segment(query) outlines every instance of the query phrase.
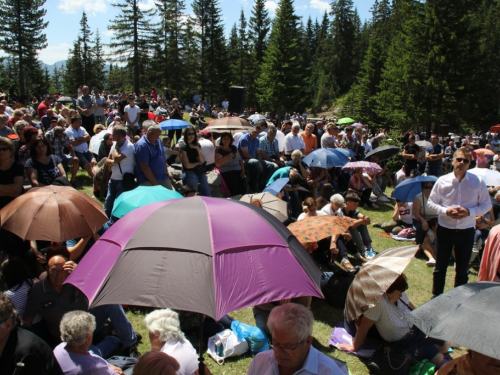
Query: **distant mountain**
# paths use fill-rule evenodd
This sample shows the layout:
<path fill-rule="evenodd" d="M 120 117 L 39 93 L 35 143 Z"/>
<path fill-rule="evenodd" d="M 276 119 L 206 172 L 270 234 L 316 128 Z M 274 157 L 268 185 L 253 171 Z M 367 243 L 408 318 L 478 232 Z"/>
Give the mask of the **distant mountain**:
<path fill-rule="evenodd" d="M 62 61 L 58 61 L 53 64 L 47 64 L 42 62 L 42 69 L 45 69 L 46 66 L 48 70 L 51 75 L 52 75 L 55 67 L 59 68 L 58 69 L 62 67 L 60 66 L 66 65 L 67 61 L 68 60 L 60 60 Z M 104 68 L 104 71 L 109 71 L 109 64 L 106 64 Z"/>
<path fill-rule="evenodd" d="M 42 62 L 42 69 L 43 69 L 47 68 L 50 74 L 52 75 L 55 67 L 59 68 L 57 69 L 61 68 L 62 65 L 66 65 L 67 61 L 68 60 L 61 60 L 63 61 L 58 61 L 53 64 L 46 64 Z"/>

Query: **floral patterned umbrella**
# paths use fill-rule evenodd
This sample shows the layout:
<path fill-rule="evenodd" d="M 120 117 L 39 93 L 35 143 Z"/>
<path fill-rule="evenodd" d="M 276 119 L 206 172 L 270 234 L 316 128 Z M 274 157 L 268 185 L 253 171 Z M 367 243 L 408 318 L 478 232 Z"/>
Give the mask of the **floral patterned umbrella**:
<path fill-rule="evenodd" d="M 306 243 L 315 242 L 330 236 L 338 234 L 345 233 L 351 224 L 352 219 L 348 218 L 328 215 L 326 216 L 321 216 L 307 217 L 304 219 L 296 222 L 289 225 L 288 228 L 302 244 Z"/>
<path fill-rule="evenodd" d="M 342 170 L 346 171 L 353 171 L 357 168 L 362 168 L 364 173 L 365 172 L 372 174 L 374 173 L 378 173 L 383 170 L 382 169 L 378 164 L 370 162 L 364 161 L 358 161 L 354 162 L 351 162 L 347 164 L 342 167 Z"/>

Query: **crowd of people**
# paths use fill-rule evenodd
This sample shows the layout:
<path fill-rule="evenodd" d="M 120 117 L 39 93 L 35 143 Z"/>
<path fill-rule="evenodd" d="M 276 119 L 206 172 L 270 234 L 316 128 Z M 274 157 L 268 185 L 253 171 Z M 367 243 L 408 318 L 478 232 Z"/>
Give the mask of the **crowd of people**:
<path fill-rule="evenodd" d="M 247 132 L 212 132 L 205 118 L 230 116 L 226 99 L 220 108 L 211 108 L 196 95 L 192 103 L 153 94 L 126 94 L 112 95 L 82 86 L 77 99 L 68 107 L 48 95 L 34 108 L 28 106 L 12 109 L 5 100 L 0 102 L 0 209 L 31 188 L 49 185 L 78 186 L 77 175 L 80 168 L 93 179 L 93 193 L 103 204 L 109 222 L 97 233 L 62 244 L 23 240 L 0 228 L 1 275 L 4 293 L 0 295 L 0 368 L 11 375 L 19 362 L 46 374 L 128 373 L 141 374 L 195 374 L 198 370 L 196 351 L 181 329 L 182 318 L 170 309 L 152 311 L 145 319 L 152 351 L 140 357 L 136 346 L 139 339 L 121 305 L 104 305 L 89 310 L 85 295 L 65 280 L 98 237 L 118 219 L 112 216 L 114 202 L 122 193 L 137 186 L 162 186 L 188 196 L 192 195 L 233 197 L 262 191 L 280 179 L 288 180 L 276 195 L 287 202 L 287 223 L 328 215 L 349 218 L 350 224 L 346 231 L 305 247 L 318 264 L 330 266 L 336 261 L 345 271 L 354 271 L 376 255 L 368 229 L 371 224 L 395 235 L 411 228 L 415 229 L 415 241 L 434 269 L 432 296 L 442 295 L 449 259 L 453 257 L 455 264 L 455 287 L 468 283 L 469 266 L 476 256 L 498 262 L 500 255 L 483 254 L 483 247 L 500 214 L 500 186 L 487 186 L 481 178 L 469 172 L 469 168 L 489 168 L 500 173 L 500 142 L 495 131 L 468 135 L 462 139 L 453 134 L 443 137 L 410 131 L 393 140 L 393 144 L 401 143 L 401 170 L 391 172 L 387 159 L 375 153 L 391 135 L 384 129 L 371 129 L 361 124 L 338 125 L 334 119 L 310 121 L 298 114 L 293 114 L 280 121 L 268 114 L 252 121 L 253 128 Z M 274 350 L 258 354 L 249 366 L 248 374 L 340 373 L 337 363 L 312 347 L 312 327 L 311 298 L 301 301 L 283 301 L 254 307 L 256 325 L 270 336 Z M 447 352 L 449 343 L 429 339 L 401 317 L 413 308 L 405 292 L 409 285 L 402 274 L 384 294 L 377 305 L 370 308 L 358 320 L 344 322 L 355 341 L 342 349 L 355 352 L 364 343 L 373 325 L 384 341 L 401 344 L 416 360 L 428 359 L 438 367 L 449 366 Z M 322 149 L 347 151 L 351 162 L 366 160 L 379 166 L 375 169 L 311 166 L 303 158 Z M 386 189 L 420 176 L 436 177 L 421 183 L 421 192 L 409 202 L 386 196 Z M 379 205 L 395 204 L 391 221 L 374 224 L 362 208 L 379 209 Z M 183 119 L 187 112 L 192 125 L 165 135 L 158 124 L 167 119 Z M 109 359 L 119 347 L 130 360 L 129 366 Z M 481 353 L 474 353 L 469 357 L 476 362 Z M 114 329 L 113 334 L 105 333 L 110 323 Z M 231 323 L 213 322 L 227 328 Z"/>

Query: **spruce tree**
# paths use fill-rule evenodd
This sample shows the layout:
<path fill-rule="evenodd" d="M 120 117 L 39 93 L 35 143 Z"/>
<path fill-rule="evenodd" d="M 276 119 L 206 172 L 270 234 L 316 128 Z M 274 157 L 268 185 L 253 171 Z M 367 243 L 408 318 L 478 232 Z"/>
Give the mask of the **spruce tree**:
<path fill-rule="evenodd" d="M 112 3 L 113 6 L 119 9 L 120 13 L 115 17 L 108 28 L 115 33 L 109 45 L 113 51 L 113 57 L 115 61 L 127 62 L 132 69 L 133 83 L 133 90 L 138 94 L 140 91 L 140 76 L 144 71 L 140 64 L 149 53 L 154 37 L 155 24 L 151 21 L 155 13 L 155 9 L 143 10 L 139 7 L 139 0 L 120 0 L 122 2 Z"/>
<path fill-rule="evenodd" d="M 17 71 L 16 72 L 19 92 L 22 96 L 26 91 L 26 73 L 31 69 L 35 69 L 37 65 L 29 65 L 36 63 L 36 52 L 47 47 L 47 39 L 43 31 L 48 25 L 43 19 L 46 14 L 46 10 L 43 7 L 45 0 L 3 0 L 0 9 L 0 18 L 2 21 L 2 26 L 0 29 L 0 48 L 16 60 Z"/>
<path fill-rule="evenodd" d="M 258 96 L 261 106 L 278 112 L 281 118 L 286 111 L 293 111 L 302 108 L 296 108 L 302 99 L 301 89 L 306 85 L 301 51 L 302 47 L 301 33 L 299 29 L 299 17 L 294 13 L 293 0 L 280 0 L 276 13 L 276 17 L 272 28 L 268 47 L 264 54 L 264 61 L 258 81 Z"/>
<path fill-rule="evenodd" d="M 83 80 L 82 83 L 88 85 L 93 86 L 92 81 L 93 80 L 92 73 L 92 63 L 93 57 L 91 44 L 92 44 L 91 38 L 93 34 L 90 30 L 87 17 L 85 12 L 83 12 L 82 17 L 80 21 L 80 26 L 79 41 L 81 50 L 82 70 L 82 76 Z"/>

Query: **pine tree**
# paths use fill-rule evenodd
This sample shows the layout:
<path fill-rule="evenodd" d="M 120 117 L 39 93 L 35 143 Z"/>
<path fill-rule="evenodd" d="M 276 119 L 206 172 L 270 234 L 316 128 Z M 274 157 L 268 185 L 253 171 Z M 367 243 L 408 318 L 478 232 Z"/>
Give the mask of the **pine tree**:
<path fill-rule="evenodd" d="M 53 90 L 51 92 L 57 93 L 61 93 L 63 92 L 63 88 L 61 78 L 60 68 L 57 68 L 57 66 L 54 66 L 54 69 L 52 75 L 52 86 Z"/>
<path fill-rule="evenodd" d="M 123 0 L 118 3 L 112 3 L 113 6 L 118 8 L 120 12 L 107 28 L 115 33 L 109 45 L 113 50 L 115 61 L 128 62 L 132 69 L 133 79 L 133 88 L 136 93 L 140 93 L 140 75 L 145 72 L 140 65 L 141 61 L 144 56 L 148 56 L 154 37 L 155 24 L 151 21 L 155 13 L 155 9 L 143 10 L 138 5 L 139 0 Z"/>
<path fill-rule="evenodd" d="M 87 17 L 85 12 L 83 12 L 82 17 L 80 21 L 80 28 L 79 41 L 81 48 L 81 54 L 83 79 L 82 83 L 88 85 L 93 86 L 92 81 L 93 80 L 92 73 L 92 62 L 93 58 L 91 42 L 91 38 L 93 34 L 90 30 Z"/>
<path fill-rule="evenodd" d="M 249 21 L 249 27 L 250 31 L 249 34 L 253 47 L 257 64 L 262 64 L 264 53 L 267 47 L 267 35 L 271 27 L 271 22 L 269 17 L 269 13 L 265 6 L 266 0 L 256 0 L 252 9 L 252 15 Z"/>
<path fill-rule="evenodd" d="M 258 98 L 262 106 L 272 110 L 276 110 L 281 117 L 287 111 L 293 111 L 302 108 L 296 108 L 302 99 L 301 89 L 306 85 L 301 51 L 302 47 L 301 33 L 299 29 L 299 17 L 294 13 L 293 0 L 280 0 L 276 13 L 276 17 L 272 28 L 268 47 L 264 54 L 264 60 L 260 76 L 258 80 Z"/>
<path fill-rule="evenodd" d="M 2 21 L 2 27 L 0 30 L 0 48 L 16 59 L 18 88 L 21 95 L 25 94 L 26 82 L 26 72 L 37 66 L 28 64 L 36 62 L 36 52 L 47 47 L 47 41 L 46 36 L 42 31 L 49 25 L 43 19 L 46 14 L 46 10 L 43 7 L 45 0 L 3 0 L 0 9 L 0 18 Z"/>
<path fill-rule="evenodd" d="M 66 69 L 63 75 L 63 84 L 67 93 L 75 93 L 78 87 L 84 83 L 87 84 L 84 80 L 83 71 L 82 53 L 80 47 L 79 38 L 73 42 L 73 48 L 69 51 L 69 55 L 66 64 Z"/>
<path fill-rule="evenodd" d="M 106 76 L 105 69 L 106 65 L 105 56 L 103 48 L 104 47 L 101 41 L 99 30 L 97 28 L 95 37 L 92 48 L 91 73 L 92 81 L 88 83 L 98 88 L 102 91 L 102 88 L 106 86 Z"/>

